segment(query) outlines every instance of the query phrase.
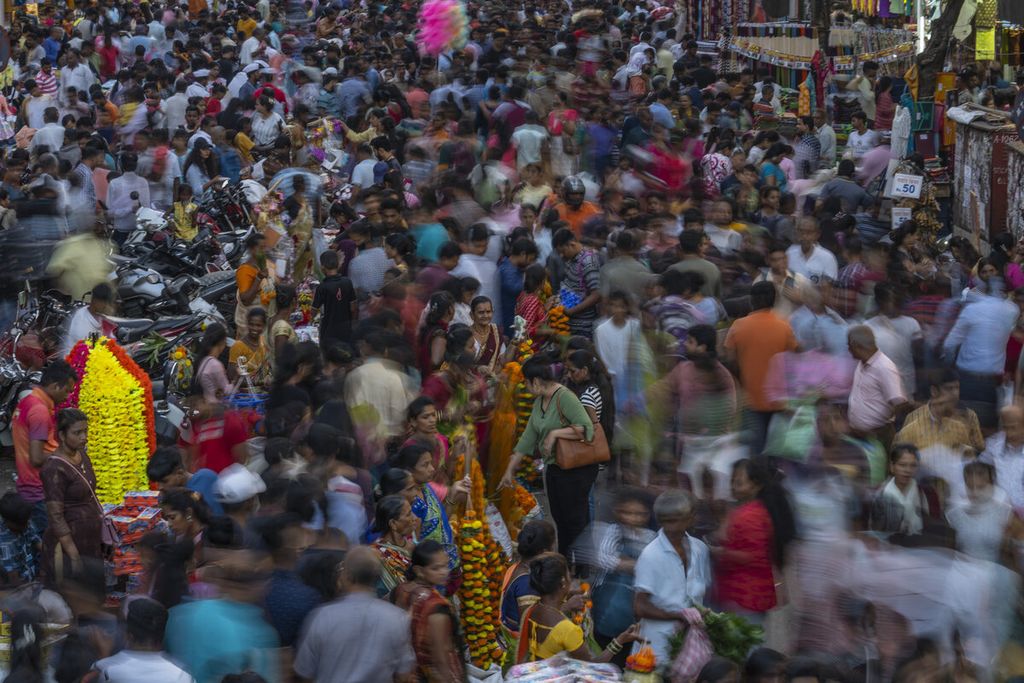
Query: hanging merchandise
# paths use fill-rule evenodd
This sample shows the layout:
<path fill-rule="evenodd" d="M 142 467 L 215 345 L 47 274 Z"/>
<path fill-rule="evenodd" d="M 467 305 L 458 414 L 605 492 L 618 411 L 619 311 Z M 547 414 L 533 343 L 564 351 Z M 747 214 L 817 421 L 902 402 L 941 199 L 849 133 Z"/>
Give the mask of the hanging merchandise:
<path fill-rule="evenodd" d="M 979 27 L 976 31 L 975 36 L 975 59 L 979 61 L 986 60 L 994 60 L 996 57 L 995 42 L 995 28 L 983 28 Z"/>

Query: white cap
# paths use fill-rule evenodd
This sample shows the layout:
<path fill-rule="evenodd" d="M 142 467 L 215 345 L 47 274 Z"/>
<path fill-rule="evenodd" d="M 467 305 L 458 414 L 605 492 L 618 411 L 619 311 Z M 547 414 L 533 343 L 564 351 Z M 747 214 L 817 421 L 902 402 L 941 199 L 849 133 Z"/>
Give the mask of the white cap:
<path fill-rule="evenodd" d="M 219 502 L 229 504 L 236 504 L 244 502 L 267 490 L 266 485 L 260 477 L 241 464 L 235 463 L 221 471 L 215 484 L 215 495 Z"/>
<path fill-rule="evenodd" d="M 251 63 L 243 68 L 243 73 L 248 74 L 257 71 L 261 68 L 259 64 L 255 63 Z"/>
<path fill-rule="evenodd" d="M 208 77 L 210 72 L 206 69 L 201 69 L 194 72 L 193 71 L 193 75 L 198 78 Z"/>
<path fill-rule="evenodd" d="M 322 75 L 324 77 L 330 76 L 334 76 L 338 75 L 337 69 L 333 67 L 329 67 L 323 70 Z"/>

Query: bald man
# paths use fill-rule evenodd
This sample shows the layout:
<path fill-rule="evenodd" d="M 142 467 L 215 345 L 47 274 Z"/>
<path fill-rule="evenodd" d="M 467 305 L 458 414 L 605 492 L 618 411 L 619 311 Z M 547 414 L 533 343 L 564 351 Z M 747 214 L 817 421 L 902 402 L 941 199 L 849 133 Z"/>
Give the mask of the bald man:
<path fill-rule="evenodd" d="M 300 641 L 294 664 L 295 671 L 303 680 L 314 680 L 318 683 L 354 683 L 358 681 L 393 681 L 410 677 L 416 667 L 416 658 L 412 648 L 409 616 L 405 611 L 377 597 L 376 588 L 382 571 L 379 556 L 371 547 L 359 546 L 349 551 L 342 565 L 341 580 L 344 597 L 317 610 L 307 618 L 305 632 Z"/>
<path fill-rule="evenodd" d="M 896 414 L 912 407 L 904 393 L 899 370 L 890 359 L 878 350 L 872 329 L 863 324 L 850 329 L 848 335 L 848 346 L 851 354 L 858 362 L 855 372 L 849 398 L 848 420 L 851 428 L 862 435 L 871 435 L 879 438 L 887 450 L 892 442 L 895 431 L 894 423 Z"/>

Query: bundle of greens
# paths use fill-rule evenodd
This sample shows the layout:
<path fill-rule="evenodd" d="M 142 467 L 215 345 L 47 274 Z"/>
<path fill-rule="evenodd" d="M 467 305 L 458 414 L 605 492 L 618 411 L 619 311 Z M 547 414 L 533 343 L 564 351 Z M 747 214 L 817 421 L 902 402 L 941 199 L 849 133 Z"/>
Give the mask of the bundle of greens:
<path fill-rule="evenodd" d="M 703 627 L 710 640 L 715 654 L 740 664 L 744 662 L 749 652 L 763 642 L 764 633 L 762 628 L 751 623 L 741 616 L 726 612 L 715 612 L 701 608 L 700 610 L 704 623 Z M 671 661 L 675 660 L 685 642 L 686 628 L 682 628 L 670 640 Z"/>

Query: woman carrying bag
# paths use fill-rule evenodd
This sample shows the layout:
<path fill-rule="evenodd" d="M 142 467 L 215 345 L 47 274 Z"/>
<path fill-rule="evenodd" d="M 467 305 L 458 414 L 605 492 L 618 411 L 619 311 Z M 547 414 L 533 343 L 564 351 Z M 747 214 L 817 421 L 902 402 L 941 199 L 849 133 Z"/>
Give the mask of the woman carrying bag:
<path fill-rule="evenodd" d="M 558 536 L 559 553 L 571 558 L 573 543 L 590 522 L 589 496 L 598 472 L 598 463 L 609 460 L 608 447 L 602 431 L 597 430 L 583 405 L 573 392 L 555 380 L 551 362 L 544 357 L 534 356 L 525 362 L 522 369 L 526 388 L 536 398 L 527 426 L 515 448 L 498 488 L 512 486 L 513 477 L 525 455 L 539 451 L 544 464 L 545 487 Z"/>

